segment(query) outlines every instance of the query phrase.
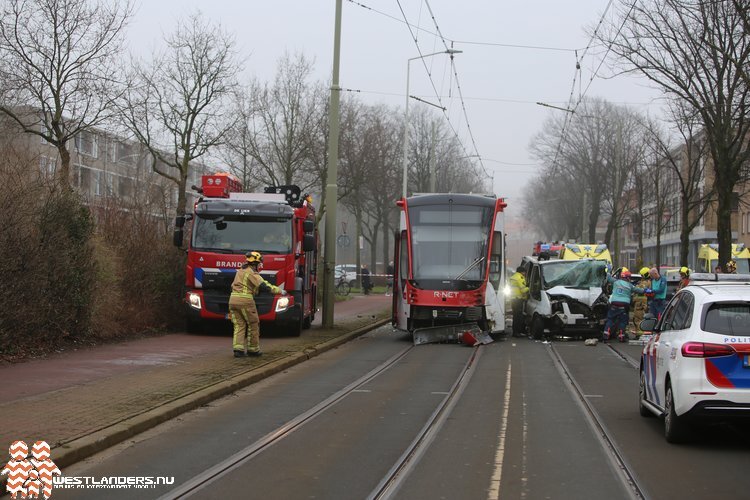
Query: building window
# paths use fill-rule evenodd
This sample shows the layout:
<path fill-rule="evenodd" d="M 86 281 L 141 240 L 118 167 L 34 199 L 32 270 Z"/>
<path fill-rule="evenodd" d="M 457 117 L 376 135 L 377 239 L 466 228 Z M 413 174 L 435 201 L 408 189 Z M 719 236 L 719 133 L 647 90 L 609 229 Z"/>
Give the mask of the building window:
<path fill-rule="evenodd" d="M 45 177 L 54 177 L 56 170 L 56 159 L 51 158 L 44 156 L 40 156 L 39 160 L 40 162 L 40 173 Z"/>
<path fill-rule="evenodd" d="M 84 131 L 78 134 L 75 138 L 75 150 L 81 154 L 96 158 L 98 157 L 97 136 L 90 132 Z"/>
<path fill-rule="evenodd" d="M 102 177 L 103 172 L 99 170 L 91 169 L 91 191 L 93 195 L 98 196 L 102 196 L 103 189 L 102 191 L 103 175 Z"/>
<path fill-rule="evenodd" d="M 121 142 L 116 142 L 114 145 L 114 154 L 113 161 L 129 165 L 133 165 L 137 164 L 139 154 L 134 145 Z"/>
<path fill-rule="evenodd" d="M 732 213 L 733 212 L 738 212 L 739 208 L 740 200 L 740 194 L 737 192 L 732 192 L 731 197 L 731 202 L 730 204 Z"/>
<path fill-rule="evenodd" d="M 119 179 L 119 186 L 118 190 L 121 197 L 127 199 L 132 199 L 134 192 L 134 180 L 128 177 L 121 176 Z"/>
<path fill-rule="evenodd" d="M 115 188 L 117 177 L 115 174 L 107 172 L 105 175 L 106 183 L 106 196 L 114 196 L 116 193 Z"/>

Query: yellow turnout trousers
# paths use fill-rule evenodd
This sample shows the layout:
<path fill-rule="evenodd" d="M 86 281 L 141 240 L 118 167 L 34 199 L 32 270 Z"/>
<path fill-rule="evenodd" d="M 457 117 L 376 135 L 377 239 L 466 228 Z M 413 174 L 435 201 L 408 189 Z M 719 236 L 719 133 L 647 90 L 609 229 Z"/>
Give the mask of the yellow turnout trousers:
<path fill-rule="evenodd" d="M 259 319 L 256 306 L 253 299 L 231 297 L 229 304 L 229 310 L 234 329 L 233 338 L 233 350 L 238 351 L 259 352 Z"/>

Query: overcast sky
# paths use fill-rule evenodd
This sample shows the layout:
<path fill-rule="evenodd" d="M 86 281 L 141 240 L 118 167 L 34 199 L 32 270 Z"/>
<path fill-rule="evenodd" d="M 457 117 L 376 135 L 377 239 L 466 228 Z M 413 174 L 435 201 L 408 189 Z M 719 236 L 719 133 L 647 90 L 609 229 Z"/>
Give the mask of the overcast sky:
<path fill-rule="evenodd" d="M 417 34 L 422 55 L 444 50 L 428 8 L 428 4 L 444 38 L 462 52 L 454 57 L 470 127 L 477 147 L 475 151 L 446 54 L 425 58 L 452 123 L 468 153 L 482 155 L 486 169 L 494 174 L 495 193 L 508 198 L 510 215 L 517 214 L 522 186 L 535 175 L 536 166 L 529 154 L 529 143 L 551 114 L 565 113 L 536 105 L 537 101 L 565 107 L 569 97 L 575 72 L 576 53 L 571 50 L 546 50 L 506 47 L 497 44 L 577 49 L 580 57 L 590 40 L 583 28 L 597 24 L 609 0 L 463 0 L 362 0 L 358 2 L 343 0 L 340 84 L 344 88 L 362 91 L 357 95 L 366 102 L 404 106 L 407 59 L 421 55 L 404 20 L 400 6 Z M 128 34 L 132 51 L 145 55 L 162 39 L 164 33 L 173 31 L 176 18 L 197 10 L 235 35 L 240 53 L 247 58 L 246 75 L 271 80 L 283 51 L 301 52 L 315 61 L 316 78 L 325 81 L 331 79 L 335 0 L 273 0 L 261 2 L 250 0 L 157 0 L 139 2 Z M 586 95 L 602 97 L 613 102 L 626 103 L 651 114 L 659 113 L 658 94 L 642 79 L 620 76 L 594 79 Z M 411 62 L 410 93 L 434 102 L 438 100 L 421 61 Z M 593 46 L 582 61 L 581 90 L 586 88 L 606 48 Z M 610 71 L 605 64 L 598 75 L 610 77 Z M 409 108 L 428 106 L 412 100 Z M 580 93 L 576 84 L 575 97 Z"/>

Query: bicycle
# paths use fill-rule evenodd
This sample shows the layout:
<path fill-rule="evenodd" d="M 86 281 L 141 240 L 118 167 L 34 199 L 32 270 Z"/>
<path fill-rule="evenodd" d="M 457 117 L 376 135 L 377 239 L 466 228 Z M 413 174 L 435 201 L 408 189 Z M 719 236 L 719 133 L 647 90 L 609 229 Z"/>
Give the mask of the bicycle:
<path fill-rule="evenodd" d="M 342 296 L 348 296 L 351 290 L 351 287 L 347 279 L 346 273 L 342 273 L 337 280 L 335 287 L 335 294 Z"/>

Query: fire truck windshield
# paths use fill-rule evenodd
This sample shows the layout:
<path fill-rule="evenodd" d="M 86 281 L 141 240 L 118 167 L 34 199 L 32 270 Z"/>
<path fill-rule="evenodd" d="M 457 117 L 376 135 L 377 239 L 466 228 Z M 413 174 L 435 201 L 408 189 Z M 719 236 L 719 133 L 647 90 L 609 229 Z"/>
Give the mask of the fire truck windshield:
<path fill-rule="evenodd" d="M 292 235 L 292 221 L 288 218 L 260 219 L 251 219 L 226 215 L 220 216 L 197 216 L 193 230 L 192 246 L 193 250 L 212 251 L 223 253 L 244 253 L 248 251 L 259 251 L 263 253 L 285 254 L 291 253 Z"/>
<path fill-rule="evenodd" d="M 488 243 L 493 217 L 493 207 L 455 204 L 451 205 L 425 205 L 409 207 L 409 221 L 411 228 L 412 264 L 413 279 L 418 280 L 456 280 L 459 275 L 461 280 L 472 281 L 482 281 L 485 277 L 487 266 L 485 261 L 488 250 Z"/>

